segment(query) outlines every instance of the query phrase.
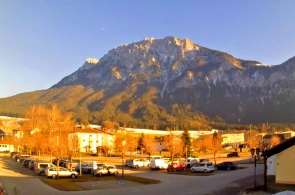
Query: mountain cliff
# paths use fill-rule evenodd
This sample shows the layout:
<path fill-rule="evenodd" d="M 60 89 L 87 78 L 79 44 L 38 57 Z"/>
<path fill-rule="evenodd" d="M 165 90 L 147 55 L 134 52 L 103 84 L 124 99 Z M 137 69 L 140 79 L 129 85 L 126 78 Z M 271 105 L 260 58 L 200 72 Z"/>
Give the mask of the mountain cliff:
<path fill-rule="evenodd" d="M 82 67 L 47 90 L 23 94 L 27 96 L 28 101 L 18 105 L 24 108 L 34 103 L 47 104 L 54 102 L 61 104 L 67 110 L 74 111 L 78 115 L 90 118 L 99 122 L 103 120 L 113 120 L 129 125 L 136 123 L 145 123 L 163 126 L 176 122 L 181 123 L 181 118 L 193 118 L 197 115 L 199 117 L 221 118 L 227 122 L 238 123 L 287 122 L 294 122 L 295 94 L 295 56 L 280 65 L 272 66 L 263 64 L 257 61 L 251 61 L 238 59 L 226 53 L 206 48 L 195 44 L 189 39 L 182 40 L 175 37 L 167 37 L 163 39 L 146 38 L 142 41 L 123 45 L 111 50 L 99 60 L 92 58 L 87 59 Z M 9 109 L 0 107 L 0 113 L 11 113 L 12 108 L 17 105 L 12 105 Z M 2 98 L 0 102 L 2 104 L 7 98 Z"/>

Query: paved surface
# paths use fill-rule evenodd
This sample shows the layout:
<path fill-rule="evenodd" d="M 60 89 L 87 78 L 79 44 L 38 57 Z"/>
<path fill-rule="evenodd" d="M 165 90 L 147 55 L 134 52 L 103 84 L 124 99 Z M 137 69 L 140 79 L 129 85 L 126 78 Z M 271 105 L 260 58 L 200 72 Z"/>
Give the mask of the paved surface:
<path fill-rule="evenodd" d="M 244 164 L 248 168 L 231 171 L 216 171 L 215 173 L 208 176 L 192 176 L 172 174 L 167 174 L 166 171 L 152 171 L 148 170 L 144 171 L 136 170 L 126 170 L 125 173 L 143 177 L 161 180 L 160 184 L 147 185 L 133 184 L 127 181 L 120 183 L 86 183 L 82 185 L 89 185 L 93 190 L 75 192 L 59 191 L 47 185 L 40 181 L 41 177 L 36 175 L 30 170 L 21 166 L 20 163 L 14 162 L 9 157 L 0 157 L 0 181 L 6 189 L 9 195 L 15 194 L 15 187 L 19 188 L 19 194 L 37 195 L 42 194 L 46 195 L 57 194 L 84 194 L 91 195 L 100 193 L 106 195 L 120 194 L 123 195 L 142 194 L 140 195 L 163 194 L 176 195 L 180 194 L 184 195 L 207 194 L 235 194 L 227 190 L 232 189 L 239 191 L 250 186 L 245 186 L 237 181 L 243 178 L 247 178 L 247 183 L 250 185 L 253 183 L 253 178 L 254 168 L 253 164 L 248 165 Z M 256 169 L 257 175 L 261 175 L 263 172 L 263 165 L 259 164 Z M 223 162 L 225 159 L 221 159 Z"/>

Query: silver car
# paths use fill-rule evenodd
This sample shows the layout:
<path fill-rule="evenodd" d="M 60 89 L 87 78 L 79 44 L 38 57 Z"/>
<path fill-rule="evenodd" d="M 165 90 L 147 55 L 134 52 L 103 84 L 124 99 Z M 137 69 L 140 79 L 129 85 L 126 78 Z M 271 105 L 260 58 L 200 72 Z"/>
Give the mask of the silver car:
<path fill-rule="evenodd" d="M 199 163 L 201 164 L 197 164 L 192 167 L 191 168 L 191 172 L 203 172 L 205 173 L 214 172 L 214 168 L 212 164 L 213 163 Z"/>
<path fill-rule="evenodd" d="M 59 169 L 58 173 L 59 177 L 67 177 L 76 178 L 78 175 L 79 174 L 75 171 L 70 171 L 67 169 L 63 167 L 59 167 Z M 47 167 L 45 170 L 45 175 L 49 177 L 52 177 L 54 180 L 57 176 L 57 167 Z"/>

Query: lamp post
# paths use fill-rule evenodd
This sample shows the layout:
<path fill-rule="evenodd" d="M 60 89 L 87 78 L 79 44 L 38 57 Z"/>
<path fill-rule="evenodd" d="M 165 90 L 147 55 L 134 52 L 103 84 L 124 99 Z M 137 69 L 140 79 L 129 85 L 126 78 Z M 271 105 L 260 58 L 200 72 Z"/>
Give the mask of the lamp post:
<path fill-rule="evenodd" d="M 125 149 L 124 150 L 126 143 L 126 142 L 124 139 L 122 142 L 122 177 L 124 177 L 124 156 L 125 154 L 124 155 Z"/>

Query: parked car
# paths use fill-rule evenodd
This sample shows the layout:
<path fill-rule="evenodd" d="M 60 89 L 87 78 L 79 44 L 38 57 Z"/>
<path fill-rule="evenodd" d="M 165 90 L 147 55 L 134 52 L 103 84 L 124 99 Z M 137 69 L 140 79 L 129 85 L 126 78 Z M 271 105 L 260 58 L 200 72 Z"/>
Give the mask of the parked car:
<path fill-rule="evenodd" d="M 210 159 L 200 159 L 199 163 L 211 163 Z"/>
<path fill-rule="evenodd" d="M 125 166 L 131 167 L 132 168 L 145 167 L 149 165 L 150 164 L 149 161 L 148 161 L 144 159 L 127 159 L 125 162 Z"/>
<path fill-rule="evenodd" d="M 110 175 L 118 175 L 118 171 L 116 167 L 113 165 L 105 165 L 93 171 L 93 175 L 95 176 Z"/>
<path fill-rule="evenodd" d="M 18 156 L 20 157 L 17 158 L 17 161 L 21 163 L 26 159 L 31 157 L 31 156 L 26 154 L 22 154 Z"/>
<path fill-rule="evenodd" d="M 96 171 L 98 169 L 102 168 L 102 167 L 107 165 L 104 163 L 98 163 L 97 165 L 96 163 L 96 168 L 93 164 L 93 168 L 91 169 L 91 173 L 93 176 Z"/>
<path fill-rule="evenodd" d="M 183 163 L 175 162 L 173 162 L 169 164 L 167 168 L 167 170 L 168 172 L 173 171 L 173 172 L 178 171 L 184 171 L 186 167 L 187 166 Z"/>
<path fill-rule="evenodd" d="M 34 170 L 36 174 L 37 172 L 37 174 L 42 176 L 45 175 L 45 169 L 48 167 L 56 167 L 55 165 L 49 162 L 43 161 L 35 161 L 34 166 Z"/>
<path fill-rule="evenodd" d="M 28 158 L 26 160 L 25 158 L 22 162 L 22 164 L 23 166 L 28 168 L 29 166 L 30 161 L 34 160 L 36 159 Z"/>
<path fill-rule="evenodd" d="M 70 169 L 72 167 L 72 169 L 76 169 L 75 168 L 78 164 L 79 166 L 80 160 L 76 159 L 72 159 L 72 165 L 71 167 L 71 163 L 70 160 L 63 164 L 65 168 Z"/>
<path fill-rule="evenodd" d="M 187 162 L 184 162 L 184 164 L 187 165 L 185 166 L 189 168 L 195 165 L 195 164 L 200 162 L 198 158 L 188 158 Z"/>
<path fill-rule="evenodd" d="M 83 162 L 81 165 L 81 170 L 82 170 L 81 172 L 85 174 L 90 174 L 92 169 L 93 169 L 93 163 L 91 162 Z M 75 168 L 75 169 L 79 174 L 80 170 L 80 164 L 78 164 Z"/>
<path fill-rule="evenodd" d="M 35 158 L 33 161 L 32 159 L 29 163 L 28 168 L 32 170 L 34 170 L 34 164 L 37 160 Z"/>
<path fill-rule="evenodd" d="M 238 167 L 236 163 L 232 162 L 223 162 L 217 165 L 216 166 L 217 170 L 234 170 L 238 168 L 236 167 Z"/>
<path fill-rule="evenodd" d="M 168 163 L 163 159 L 154 159 L 150 161 L 150 169 L 167 169 L 168 165 Z"/>
<path fill-rule="evenodd" d="M 70 160 L 67 158 L 63 158 L 59 160 L 59 166 L 62 166 L 63 168 L 64 164 L 65 163 Z M 52 165 L 53 164 L 57 166 L 57 159 L 53 159 L 52 161 Z"/>
<path fill-rule="evenodd" d="M 194 165 L 196 166 L 191 167 L 191 172 L 203 172 L 205 173 L 214 172 L 215 169 L 214 168 L 212 164 L 213 163 L 202 163 L 198 164 Z"/>
<path fill-rule="evenodd" d="M 18 154 L 18 152 L 11 152 L 10 155 L 11 158 L 14 158 L 12 157 Z"/>
<path fill-rule="evenodd" d="M 75 171 L 70 171 L 67 169 L 63 167 L 59 167 L 58 172 L 59 177 L 67 177 L 76 178 L 78 175 L 79 174 Z M 52 177 L 54 180 L 57 176 L 57 167 L 47 167 L 45 170 L 45 175 L 49 177 Z"/>
<path fill-rule="evenodd" d="M 227 157 L 239 157 L 238 152 L 232 152 L 228 154 L 227 153 Z"/>

